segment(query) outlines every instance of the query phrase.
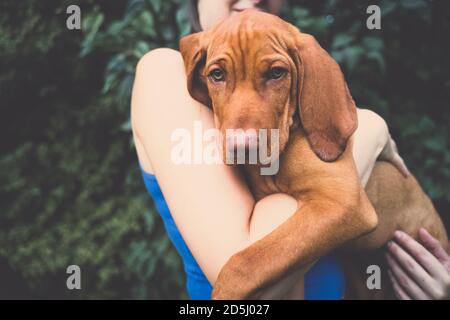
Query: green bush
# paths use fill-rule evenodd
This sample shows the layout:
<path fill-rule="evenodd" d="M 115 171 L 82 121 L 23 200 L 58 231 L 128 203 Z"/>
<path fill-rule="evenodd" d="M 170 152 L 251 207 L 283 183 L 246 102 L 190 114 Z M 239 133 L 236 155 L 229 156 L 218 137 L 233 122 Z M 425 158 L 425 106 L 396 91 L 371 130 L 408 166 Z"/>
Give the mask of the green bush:
<path fill-rule="evenodd" d="M 0 159 L 1 168 L 0 203 L 0 283 L 0 296 L 43 298 L 186 298 L 181 262 L 167 238 L 161 221 L 144 189 L 130 135 L 129 102 L 135 66 L 140 57 L 153 48 L 164 46 L 176 48 L 179 37 L 190 32 L 187 11 L 182 0 L 77 1 L 82 11 L 82 31 L 70 31 L 65 28 L 66 7 L 74 1 L 21 1 L 5 0 L 0 6 L 0 98 L 2 139 Z M 313 34 L 341 65 L 357 105 L 375 110 L 386 119 L 406 161 L 448 221 L 450 196 L 449 114 L 445 108 L 450 100 L 449 50 L 445 43 L 450 31 L 450 9 L 445 1 L 428 2 L 419 0 L 378 1 L 383 13 L 381 30 L 369 30 L 365 27 L 366 9 L 373 1 L 361 1 L 351 6 L 342 1 L 303 0 L 299 6 L 297 1 L 287 1 L 283 16 L 306 32 Z M 65 288 L 66 266 L 78 264 L 82 271 L 82 290 L 74 292 Z"/>
<path fill-rule="evenodd" d="M 82 31 L 68 31 L 65 26 L 65 9 L 71 1 L 30 1 L 26 3 L 11 1 L 4 4 L 7 15 L 2 14 L 0 22 L 0 49 L 2 70 L 8 70 L 0 76 L 2 111 L 9 117 L 1 117 L 3 135 L 9 137 L 1 152 L 0 249 L 0 282 L 9 286 L 0 286 L 0 296 L 52 298 L 185 298 L 181 263 L 168 239 L 142 182 L 127 123 L 129 116 L 129 97 L 136 61 L 151 47 L 142 48 L 141 33 L 132 33 L 141 25 L 134 22 L 138 1 L 132 1 L 118 10 L 107 2 L 81 1 L 83 27 Z M 71 264 L 80 265 L 82 273 L 82 291 L 68 291 L 65 285 L 66 267 Z M 124 42 L 115 37 L 108 39 L 107 35 L 121 19 L 126 22 L 120 32 L 124 37 Z M 97 47 L 100 35 L 105 35 L 103 47 Z M 130 44 L 137 41 L 136 51 Z M 109 80 L 112 75 L 121 81 Z"/>

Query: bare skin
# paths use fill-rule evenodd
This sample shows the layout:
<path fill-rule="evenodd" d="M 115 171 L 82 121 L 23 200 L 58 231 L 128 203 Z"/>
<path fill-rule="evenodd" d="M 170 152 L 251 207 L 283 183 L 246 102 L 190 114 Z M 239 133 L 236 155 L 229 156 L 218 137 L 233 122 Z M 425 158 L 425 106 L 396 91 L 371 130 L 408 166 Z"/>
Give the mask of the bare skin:
<path fill-rule="evenodd" d="M 420 243 L 407 234 L 401 231 L 396 231 L 394 238 L 388 245 L 388 251 L 386 254 L 386 258 L 389 268 L 388 274 L 397 298 L 403 300 L 443 300 L 450 299 L 450 258 L 448 254 L 444 249 L 439 241 L 430 234 L 426 229 L 422 228 L 419 232 Z"/>

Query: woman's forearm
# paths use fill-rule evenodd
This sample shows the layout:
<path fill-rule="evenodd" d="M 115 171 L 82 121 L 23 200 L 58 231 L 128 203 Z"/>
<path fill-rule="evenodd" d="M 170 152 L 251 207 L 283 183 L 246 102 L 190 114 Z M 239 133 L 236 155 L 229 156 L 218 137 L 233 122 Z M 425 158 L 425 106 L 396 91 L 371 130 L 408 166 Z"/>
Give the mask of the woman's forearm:
<path fill-rule="evenodd" d="M 286 194 L 278 193 L 280 194 L 274 194 L 266 197 L 257 202 L 254 208 L 249 225 L 249 244 L 250 244 L 260 239 L 268 234 L 284 222 L 297 211 L 297 201 L 292 197 Z"/>

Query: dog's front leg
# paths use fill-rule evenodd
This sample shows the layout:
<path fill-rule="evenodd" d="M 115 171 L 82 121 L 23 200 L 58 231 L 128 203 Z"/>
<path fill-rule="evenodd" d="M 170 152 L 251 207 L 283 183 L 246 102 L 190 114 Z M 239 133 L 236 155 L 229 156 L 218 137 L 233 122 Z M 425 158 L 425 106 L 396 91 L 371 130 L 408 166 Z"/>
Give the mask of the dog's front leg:
<path fill-rule="evenodd" d="M 212 295 L 213 299 L 251 299 L 257 297 L 259 291 L 276 282 L 297 268 L 313 262 L 333 249 L 356 237 L 372 231 L 377 226 L 377 217 L 373 208 L 370 204 L 364 191 L 361 188 L 359 200 L 352 205 L 345 205 L 337 200 L 324 200 L 321 196 L 321 201 L 309 200 L 303 200 L 295 214 L 271 233 L 248 247 L 232 256 L 222 269 L 216 281 Z"/>

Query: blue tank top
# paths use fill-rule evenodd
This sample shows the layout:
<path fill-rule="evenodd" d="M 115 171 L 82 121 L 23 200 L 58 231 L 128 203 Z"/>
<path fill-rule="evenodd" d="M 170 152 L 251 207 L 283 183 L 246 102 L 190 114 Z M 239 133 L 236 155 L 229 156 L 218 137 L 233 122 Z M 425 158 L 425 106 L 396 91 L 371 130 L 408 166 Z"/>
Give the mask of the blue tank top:
<path fill-rule="evenodd" d="M 154 202 L 155 206 L 163 221 L 168 236 L 178 252 L 182 259 L 186 276 L 186 286 L 188 294 L 191 299 L 200 300 L 206 300 L 211 298 L 212 287 L 188 248 L 179 231 L 172 217 L 170 212 L 155 176 L 146 172 L 141 168 L 142 174 L 146 188 L 150 194 Z M 333 254 L 320 259 L 305 275 L 305 281 L 304 286 L 306 300 L 337 300 L 343 297 L 345 289 L 345 280 L 343 270 L 337 259 Z"/>

